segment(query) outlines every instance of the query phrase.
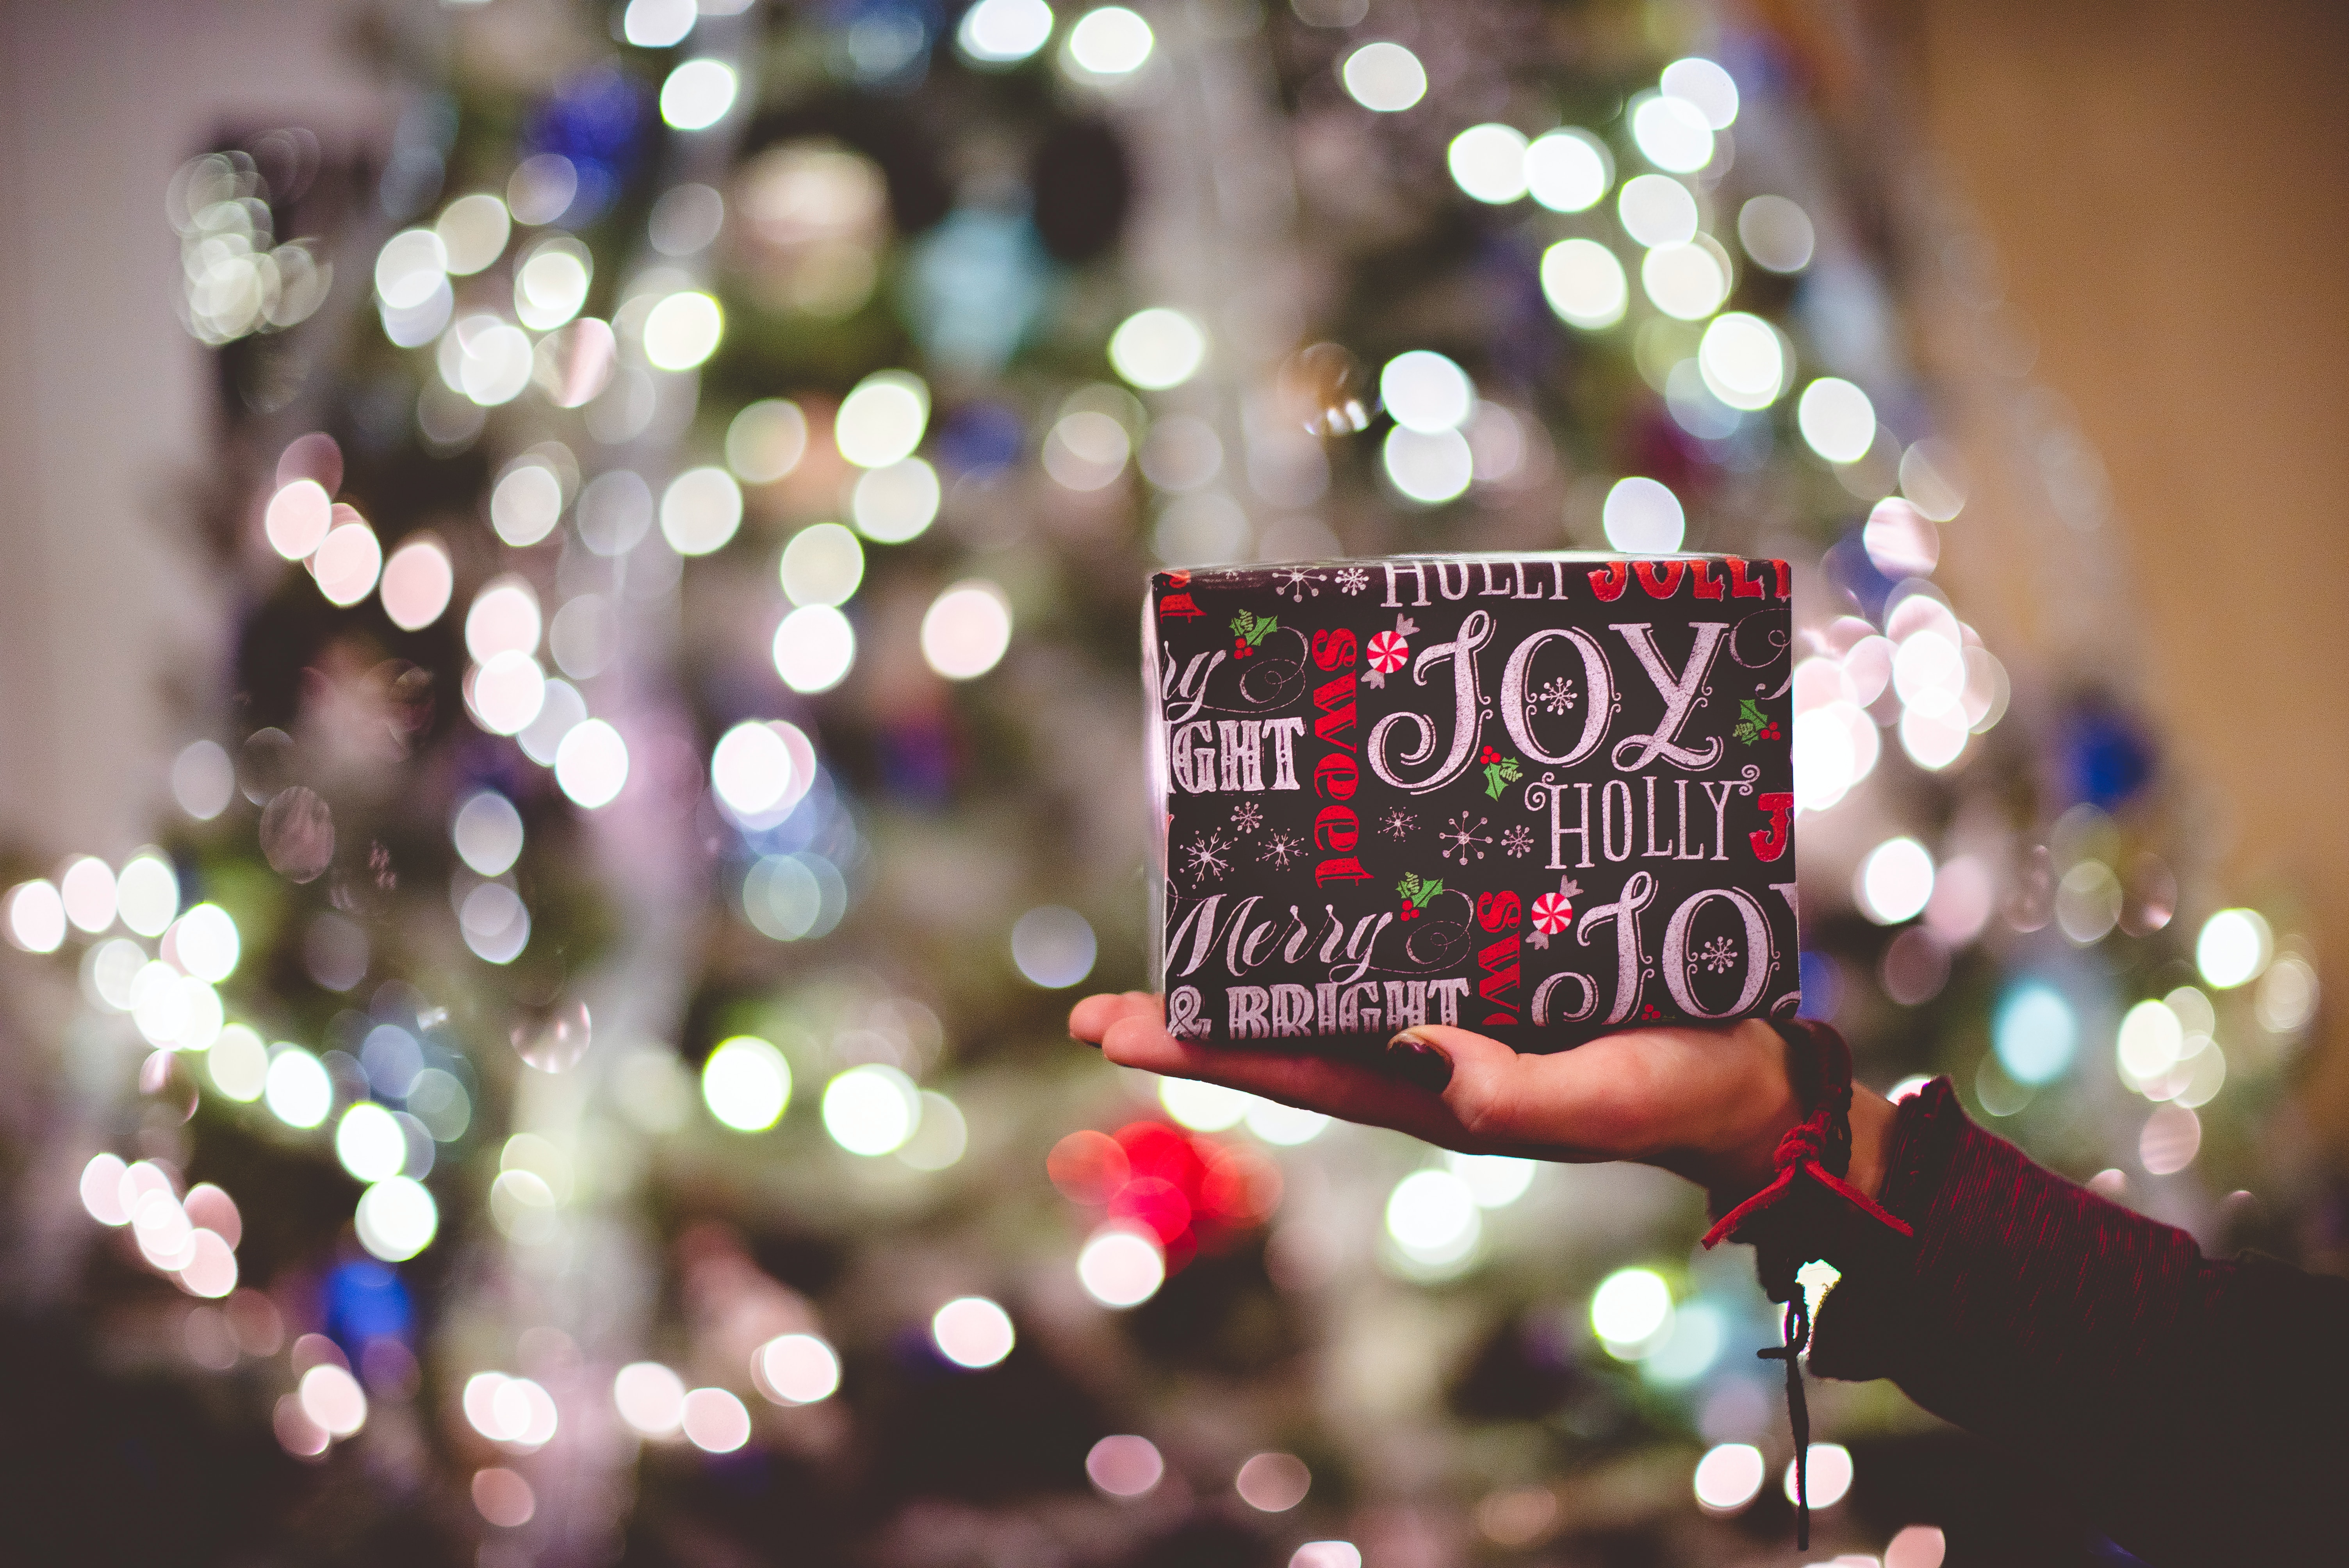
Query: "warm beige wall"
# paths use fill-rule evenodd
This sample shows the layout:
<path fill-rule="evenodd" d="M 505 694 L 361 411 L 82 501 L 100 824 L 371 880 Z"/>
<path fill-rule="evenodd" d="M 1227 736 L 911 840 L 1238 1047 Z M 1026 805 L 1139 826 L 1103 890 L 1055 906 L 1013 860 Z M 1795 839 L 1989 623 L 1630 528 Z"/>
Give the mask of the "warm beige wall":
<path fill-rule="evenodd" d="M 2309 1093 L 2338 1150 L 2349 1150 L 2349 685 L 2343 645 L 2349 568 L 2349 6 L 2333 0 L 1928 0 L 1899 19 L 1929 141 L 2000 251 L 2009 296 L 2037 322 L 2037 379 L 2070 397 L 2112 474 L 2116 558 L 2142 601 L 2141 686 L 2182 764 L 2221 808 L 2205 826 L 2237 892 L 2263 900 L 2298 896 L 2333 1000 Z M 1951 546 L 1970 575 L 1984 573 L 1999 530 L 1970 537 L 1961 527 Z M 2024 608 L 2026 634 L 2044 648 L 2061 645 L 2060 614 L 2044 602 Z"/>

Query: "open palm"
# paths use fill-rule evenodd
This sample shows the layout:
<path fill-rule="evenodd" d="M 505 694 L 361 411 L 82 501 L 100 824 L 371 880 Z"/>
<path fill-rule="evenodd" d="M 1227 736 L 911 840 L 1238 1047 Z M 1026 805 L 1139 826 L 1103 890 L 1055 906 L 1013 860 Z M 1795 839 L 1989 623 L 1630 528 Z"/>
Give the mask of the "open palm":
<path fill-rule="evenodd" d="M 1524 1055 L 1488 1037 L 1445 1026 L 1419 1026 L 1408 1033 L 1450 1059 L 1450 1078 L 1440 1090 L 1418 1087 L 1372 1060 L 1200 1046 L 1167 1034 L 1161 998 L 1136 992 L 1088 996 L 1071 1011 L 1071 1035 L 1100 1046 L 1109 1060 L 1158 1073 L 1214 1082 L 1352 1121 L 1394 1129 L 1449 1149 L 1581 1162 L 1625 1160 L 1657 1165 L 1713 1189 L 1750 1187 L 1766 1179 L 1777 1139 L 1801 1114 L 1787 1080 L 1782 1043 L 1767 1023 L 1753 1019 L 1729 1028 L 1661 1027 L 1610 1034 L 1555 1055 Z"/>

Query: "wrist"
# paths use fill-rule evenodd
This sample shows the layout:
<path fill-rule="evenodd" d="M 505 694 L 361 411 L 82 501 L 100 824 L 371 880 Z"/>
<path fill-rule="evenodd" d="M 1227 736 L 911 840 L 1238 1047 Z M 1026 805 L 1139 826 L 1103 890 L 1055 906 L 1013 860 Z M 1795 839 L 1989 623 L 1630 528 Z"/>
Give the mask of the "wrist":
<path fill-rule="evenodd" d="M 1816 1082 L 1816 1075 L 1798 1072 L 1789 1056 L 1795 1047 L 1766 1021 L 1750 1018 L 1732 1031 L 1723 1043 L 1731 1047 L 1735 1066 L 1723 1077 L 1723 1091 L 1704 1126 L 1693 1134 L 1698 1179 L 1713 1192 L 1733 1201 L 1766 1184 L 1775 1174 L 1779 1140 L 1815 1109 L 1797 1081 Z M 1873 1200 L 1883 1187 L 1897 1108 L 1881 1095 L 1854 1084 L 1850 1109 L 1851 1154 L 1847 1181 Z"/>

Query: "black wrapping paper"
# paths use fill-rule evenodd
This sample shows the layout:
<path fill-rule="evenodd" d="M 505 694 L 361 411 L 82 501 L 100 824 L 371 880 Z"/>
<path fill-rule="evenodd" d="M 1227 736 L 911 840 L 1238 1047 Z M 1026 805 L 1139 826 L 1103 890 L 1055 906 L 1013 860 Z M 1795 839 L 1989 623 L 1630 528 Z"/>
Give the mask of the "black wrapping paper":
<path fill-rule="evenodd" d="M 1785 562 L 1722 556 L 1427 555 L 1155 574 L 1145 607 L 1144 668 L 1152 705 L 1160 979 L 1174 1033 L 1222 1045 L 1285 1049 L 1369 1047 L 1413 1022 L 1459 1024 L 1533 1052 L 1563 1048 L 1613 1027 L 1792 1015 L 1799 1005 L 1791 763 L 1789 577 Z"/>

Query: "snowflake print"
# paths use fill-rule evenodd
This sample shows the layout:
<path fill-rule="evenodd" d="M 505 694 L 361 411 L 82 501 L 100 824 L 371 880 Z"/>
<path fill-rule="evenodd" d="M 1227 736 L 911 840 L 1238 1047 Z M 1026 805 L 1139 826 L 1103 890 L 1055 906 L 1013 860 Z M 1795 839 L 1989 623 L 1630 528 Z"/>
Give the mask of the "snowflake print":
<path fill-rule="evenodd" d="M 1218 830 L 1195 840 L 1185 849 L 1190 873 L 1195 882 L 1212 879 L 1219 880 L 1230 868 L 1234 844 L 1224 838 Z"/>
<path fill-rule="evenodd" d="M 1533 836 L 1531 829 L 1520 823 L 1506 830 L 1501 837 L 1500 845 L 1512 858 L 1518 858 L 1529 853 L 1533 846 Z"/>
<path fill-rule="evenodd" d="M 1699 966 L 1715 975 L 1726 973 L 1736 962 L 1738 954 L 1735 944 L 1727 936 L 1717 936 L 1699 946 L 1691 962 L 1692 972 Z"/>
<path fill-rule="evenodd" d="M 1463 866 L 1485 857 L 1485 848 L 1493 842 L 1491 836 L 1482 830 L 1489 825 L 1489 819 L 1478 815 L 1471 826 L 1470 812 L 1464 810 L 1446 823 L 1437 835 L 1442 856 L 1446 859 L 1456 858 Z"/>
<path fill-rule="evenodd" d="M 1232 825 L 1237 833 L 1244 834 L 1253 833 L 1262 825 L 1263 816 L 1261 806 L 1253 801 L 1246 801 L 1237 808 L 1233 815 Z"/>
<path fill-rule="evenodd" d="M 1369 576 L 1366 571 L 1358 567 L 1347 567 L 1336 572 L 1335 580 L 1340 591 L 1350 596 L 1363 592 L 1369 584 Z"/>
<path fill-rule="evenodd" d="M 1258 858 L 1260 863 L 1271 863 L 1284 871 L 1303 854 L 1304 841 L 1293 833 L 1277 830 L 1267 839 L 1262 847 Z"/>
<path fill-rule="evenodd" d="M 1289 596 L 1301 604 L 1309 593 L 1318 598 L 1320 580 L 1312 573 L 1304 569 L 1288 568 L 1275 571 L 1275 596 Z"/>
<path fill-rule="evenodd" d="M 1407 836 L 1415 825 L 1415 815 L 1409 811 L 1397 808 L 1389 810 L 1379 820 L 1379 829 L 1390 838 L 1399 841 Z"/>
<path fill-rule="evenodd" d="M 1537 711 L 1562 716 L 1575 706 L 1577 698 L 1573 680 L 1561 676 L 1553 678 L 1531 695 L 1527 702 L 1529 714 Z"/>

